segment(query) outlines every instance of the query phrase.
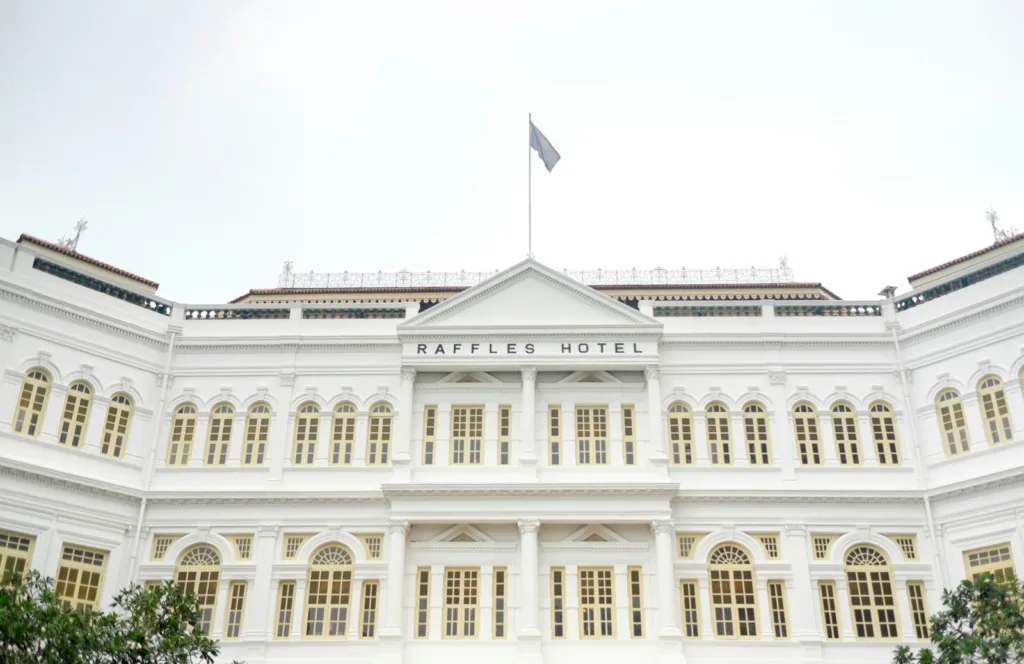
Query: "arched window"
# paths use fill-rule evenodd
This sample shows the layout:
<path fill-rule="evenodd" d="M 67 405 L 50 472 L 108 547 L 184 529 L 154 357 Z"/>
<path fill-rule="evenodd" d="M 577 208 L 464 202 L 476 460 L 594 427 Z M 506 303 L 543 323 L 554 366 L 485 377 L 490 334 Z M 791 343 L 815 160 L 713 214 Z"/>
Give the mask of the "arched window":
<path fill-rule="evenodd" d="M 387 403 L 379 402 L 371 407 L 370 412 L 367 446 L 367 465 L 387 465 L 389 458 L 389 450 L 392 432 L 392 409 Z"/>
<path fill-rule="evenodd" d="M 690 465 L 694 464 L 693 441 L 693 423 L 692 414 L 688 406 L 681 402 L 675 402 L 668 409 L 669 438 L 671 450 L 671 464 L 676 465 Z"/>
<path fill-rule="evenodd" d="M 197 409 L 193 404 L 188 403 L 180 406 L 176 409 L 171 428 L 171 432 L 168 449 L 167 465 L 187 465 L 190 457 L 195 431 Z"/>
<path fill-rule="evenodd" d="M 209 545 L 202 544 L 191 547 L 182 554 L 177 568 L 176 579 L 178 585 L 184 592 L 194 594 L 198 597 L 201 616 L 199 627 L 208 636 L 211 632 L 213 615 L 216 607 L 218 587 L 220 575 L 221 556 L 216 549 Z"/>
<path fill-rule="evenodd" d="M 212 410 L 209 425 L 205 463 L 207 465 L 226 465 L 233 426 L 234 408 L 230 403 L 224 402 L 216 405 Z"/>
<path fill-rule="evenodd" d="M 858 639 L 897 639 L 896 608 L 891 579 L 891 572 L 885 556 L 875 547 L 864 545 L 859 545 L 849 549 L 845 560 L 851 607 L 851 614 Z"/>
<path fill-rule="evenodd" d="M 831 410 L 831 417 L 838 459 L 841 465 L 859 465 L 861 461 L 858 432 L 855 411 L 848 403 L 836 403 Z"/>
<path fill-rule="evenodd" d="M 59 443 L 77 448 L 83 444 L 86 426 L 88 421 L 88 415 L 92 399 L 92 390 L 88 383 L 81 381 L 76 381 L 69 386 L 65 401 L 59 432 Z"/>
<path fill-rule="evenodd" d="M 132 410 L 132 400 L 126 393 L 117 393 L 111 397 L 106 416 L 101 450 L 102 454 L 118 458 L 122 456 L 125 448 Z"/>
<path fill-rule="evenodd" d="M 982 414 L 985 421 L 987 435 L 989 442 L 993 445 L 1013 440 L 1013 428 L 1004 390 L 1001 380 L 995 376 L 987 376 L 978 383 L 978 393 L 982 408 Z"/>
<path fill-rule="evenodd" d="M 748 452 L 749 464 L 766 466 L 771 464 L 771 447 L 770 434 L 767 417 L 764 407 L 760 403 L 752 402 L 744 405 L 744 426 Z"/>
<path fill-rule="evenodd" d="M 350 612 L 351 588 L 353 568 L 353 558 L 351 552 L 341 544 L 326 544 L 314 553 L 310 566 L 306 604 L 307 614 L 305 636 L 312 638 L 342 638 L 346 635 Z"/>
<path fill-rule="evenodd" d="M 758 637 L 756 626 L 756 597 L 754 583 L 754 572 L 750 557 L 740 546 L 731 543 L 719 546 L 709 555 L 709 573 L 711 598 L 716 637 L 724 639 L 749 638 L 753 639 Z"/>
<path fill-rule="evenodd" d="M 343 402 L 335 407 L 332 421 L 331 454 L 331 464 L 338 464 L 347 465 L 351 463 L 354 449 L 356 422 L 356 408 L 351 402 Z"/>
<path fill-rule="evenodd" d="M 884 402 L 876 402 L 870 406 L 870 415 L 872 434 L 876 449 L 879 465 L 900 465 L 899 440 L 893 412 L 889 405 Z"/>
<path fill-rule="evenodd" d="M 22 383 L 20 393 L 13 420 L 13 431 L 34 438 L 38 437 L 43 421 L 43 416 L 50 391 L 51 379 L 47 372 L 39 368 L 35 368 L 28 371 Z"/>
<path fill-rule="evenodd" d="M 271 412 L 269 405 L 263 402 L 258 402 L 249 408 L 246 421 L 244 449 L 242 459 L 242 465 L 263 465 L 269 437 L 269 431 Z"/>
<path fill-rule="evenodd" d="M 312 465 L 315 461 L 316 449 L 320 420 L 320 407 L 314 402 L 306 402 L 299 407 L 296 416 L 296 425 L 292 459 L 294 465 Z"/>
<path fill-rule="evenodd" d="M 806 402 L 801 402 L 794 407 L 793 416 L 797 446 L 801 464 L 818 466 L 822 464 L 817 412 L 813 406 Z"/>
<path fill-rule="evenodd" d="M 732 464 L 731 444 L 728 409 L 722 404 L 717 402 L 709 405 L 706 409 L 706 426 L 709 460 L 712 465 L 728 465 Z"/>
<path fill-rule="evenodd" d="M 945 450 L 948 456 L 955 456 L 969 451 L 969 437 L 959 393 L 953 389 L 946 389 L 939 394 L 936 401 L 937 403 L 938 419 Z"/>

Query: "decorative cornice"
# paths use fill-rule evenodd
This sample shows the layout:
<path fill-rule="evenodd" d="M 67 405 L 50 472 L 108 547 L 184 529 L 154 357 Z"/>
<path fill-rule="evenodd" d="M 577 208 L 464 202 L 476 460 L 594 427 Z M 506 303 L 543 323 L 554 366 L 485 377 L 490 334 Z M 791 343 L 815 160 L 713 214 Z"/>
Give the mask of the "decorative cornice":
<path fill-rule="evenodd" d="M 559 496 L 617 496 L 638 498 L 659 497 L 671 498 L 677 494 L 679 485 L 675 483 L 609 483 L 533 484 L 495 484 L 386 484 L 381 487 L 384 497 L 536 497 Z"/>
<path fill-rule="evenodd" d="M 141 491 L 118 486 L 64 473 L 50 469 L 41 469 L 10 459 L 0 459 L 0 477 L 6 476 L 11 478 L 28 479 L 32 481 L 82 495 L 89 495 L 117 501 L 122 503 L 137 504 L 141 498 Z"/>
<path fill-rule="evenodd" d="M 0 342 L 6 342 L 10 343 L 14 341 L 16 330 L 16 328 L 0 324 Z"/>

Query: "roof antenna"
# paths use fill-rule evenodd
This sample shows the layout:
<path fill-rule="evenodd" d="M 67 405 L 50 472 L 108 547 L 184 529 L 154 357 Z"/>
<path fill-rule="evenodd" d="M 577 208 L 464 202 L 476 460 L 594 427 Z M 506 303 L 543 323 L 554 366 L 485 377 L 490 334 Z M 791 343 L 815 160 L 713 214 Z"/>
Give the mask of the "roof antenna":
<path fill-rule="evenodd" d="M 63 236 L 58 240 L 58 244 L 69 251 L 77 253 L 77 248 L 82 232 L 88 229 L 88 222 L 83 218 L 81 218 L 74 227 L 75 233 L 74 238 Z"/>

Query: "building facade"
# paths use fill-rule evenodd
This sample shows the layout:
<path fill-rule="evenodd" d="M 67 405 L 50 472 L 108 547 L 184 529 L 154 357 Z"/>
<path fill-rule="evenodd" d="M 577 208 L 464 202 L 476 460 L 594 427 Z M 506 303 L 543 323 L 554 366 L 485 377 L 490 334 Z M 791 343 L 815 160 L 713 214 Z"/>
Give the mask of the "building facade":
<path fill-rule="evenodd" d="M 896 644 L 923 645 L 942 588 L 984 571 L 1008 573 L 1024 558 L 1024 269 L 1024 238 L 1014 238 L 911 277 L 911 292 L 870 302 L 843 301 L 816 283 L 699 284 L 666 272 L 603 275 L 593 288 L 530 259 L 471 285 L 400 274 L 387 282 L 254 290 L 229 305 L 195 306 L 162 300 L 150 281 L 32 237 L 0 245 L 0 570 L 43 570 L 74 605 L 102 607 L 125 585 L 175 580 L 201 596 L 208 632 L 221 641 L 224 661 L 429 663 L 481 657 L 493 662 L 612 662 L 627 657 L 672 662 L 888 662 Z"/>

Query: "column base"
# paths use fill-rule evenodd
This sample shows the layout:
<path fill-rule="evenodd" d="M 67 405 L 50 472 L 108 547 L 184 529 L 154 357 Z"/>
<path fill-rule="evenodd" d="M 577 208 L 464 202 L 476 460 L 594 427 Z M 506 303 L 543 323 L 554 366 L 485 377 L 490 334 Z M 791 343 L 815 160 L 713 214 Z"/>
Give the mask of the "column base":
<path fill-rule="evenodd" d="M 521 631 L 517 639 L 517 664 L 543 664 L 543 653 L 541 645 L 541 636 L 538 630 L 533 629 Z"/>
<path fill-rule="evenodd" d="M 395 455 L 392 459 L 392 466 L 393 470 L 392 481 L 398 483 L 409 483 L 411 480 L 411 458 L 408 453 L 401 453 Z"/>
<path fill-rule="evenodd" d="M 800 661 L 806 663 L 817 663 L 824 662 L 823 645 L 822 638 L 818 635 L 809 635 L 805 636 L 797 636 L 793 639 L 800 645 L 801 654 Z"/>
<path fill-rule="evenodd" d="M 403 660 L 404 642 L 401 634 L 399 630 L 393 628 L 390 630 L 382 630 L 379 635 L 379 647 L 376 654 L 375 661 L 378 664 L 402 664 Z"/>
<path fill-rule="evenodd" d="M 677 630 L 663 630 L 658 636 L 660 655 L 659 659 L 662 664 L 686 664 L 686 658 L 682 651 L 683 637 L 681 631 Z"/>

